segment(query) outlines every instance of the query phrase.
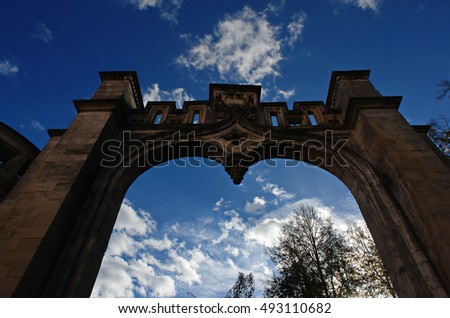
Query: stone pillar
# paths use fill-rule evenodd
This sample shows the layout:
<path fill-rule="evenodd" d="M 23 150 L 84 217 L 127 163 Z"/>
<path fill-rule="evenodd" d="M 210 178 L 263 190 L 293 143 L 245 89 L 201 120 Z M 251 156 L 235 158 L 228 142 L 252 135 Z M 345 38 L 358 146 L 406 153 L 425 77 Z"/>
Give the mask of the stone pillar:
<path fill-rule="evenodd" d="M 353 97 L 351 78 L 354 74 L 348 71 L 346 79 L 341 79 L 346 85 L 334 86 L 334 97 L 332 107 L 345 109 L 345 123 L 352 131 L 352 138 L 357 150 L 371 165 L 381 179 L 386 192 L 390 193 L 399 213 L 395 218 L 400 218 L 405 227 L 401 229 L 391 229 L 398 232 L 399 247 L 409 241 L 408 246 L 415 246 L 415 250 L 403 250 L 400 255 L 390 255 L 390 251 L 380 251 L 385 259 L 400 258 L 407 261 L 410 269 L 418 269 L 421 277 L 417 277 L 418 285 L 422 285 L 422 290 L 410 290 L 399 296 L 419 297 L 441 297 L 450 295 L 450 185 L 449 159 L 438 154 L 430 143 L 424 139 L 423 133 L 416 131 L 397 110 L 401 100 L 399 97 L 382 97 L 376 90 L 372 90 L 367 79 L 356 78 L 357 91 L 362 97 Z M 382 240 L 385 229 L 373 228 L 368 224 L 376 240 Z M 399 273 L 391 273 L 394 283 Z M 340 72 L 339 76 L 345 77 L 345 72 Z M 399 270 L 408 271 L 407 267 Z M 365 90 L 358 89 L 364 86 Z"/>
<path fill-rule="evenodd" d="M 382 172 L 385 185 L 396 198 L 397 202 L 413 232 L 412 240 L 416 240 L 435 271 L 438 279 L 449 294 L 450 288 L 450 195 L 450 171 L 447 166 L 424 141 L 420 136 L 395 109 L 380 112 L 376 109 L 360 110 L 355 130 L 360 148 L 376 170 Z M 417 251 L 403 251 L 407 253 L 414 253 Z"/>
<path fill-rule="evenodd" d="M 0 205 L 0 297 L 37 297 L 41 296 L 48 278 L 72 229 L 82 205 L 86 198 L 98 172 L 101 158 L 101 144 L 107 139 L 116 137 L 122 120 L 126 117 L 124 111 L 128 108 L 142 107 L 142 99 L 134 99 L 138 95 L 136 91 L 138 87 L 136 75 L 130 72 L 118 72 L 113 73 L 101 73 L 102 84 L 92 100 L 74 101 L 78 114 L 67 130 L 61 134 L 53 134 L 49 142 L 31 165 L 26 173 Z"/>

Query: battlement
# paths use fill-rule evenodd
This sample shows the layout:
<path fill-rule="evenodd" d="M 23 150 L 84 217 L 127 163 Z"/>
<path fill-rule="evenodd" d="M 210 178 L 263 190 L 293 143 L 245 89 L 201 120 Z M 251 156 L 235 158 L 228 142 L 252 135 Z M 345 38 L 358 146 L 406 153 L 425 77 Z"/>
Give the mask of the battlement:
<path fill-rule="evenodd" d="M 351 100 L 355 97 L 380 99 L 384 98 L 374 87 L 369 80 L 370 71 L 338 71 L 332 73 L 326 104 L 322 101 L 295 101 L 290 109 L 286 102 L 261 102 L 261 93 L 262 87 L 258 85 L 210 84 L 209 89 L 209 98 L 205 100 L 185 101 L 181 109 L 177 108 L 174 101 L 149 101 L 144 106 L 136 72 L 99 72 L 102 83 L 91 99 L 99 102 L 103 100 L 120 99 L 129 107 L 129 124 L 136 124 L 157 125 L 164 127 L 182 125 L 192 125 L 213 124 L 226 120 L 241 118 L 258 125 L 268 127 L 335 126 L 344 124 Z M 81 101 L 77 101 L 79 105 Z"/>

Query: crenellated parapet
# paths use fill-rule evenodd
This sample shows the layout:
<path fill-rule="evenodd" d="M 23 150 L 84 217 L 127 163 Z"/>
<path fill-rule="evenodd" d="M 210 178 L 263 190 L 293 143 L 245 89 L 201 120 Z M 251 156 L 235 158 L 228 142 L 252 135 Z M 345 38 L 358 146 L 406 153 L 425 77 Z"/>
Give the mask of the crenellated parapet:
<path fill-rule="evenodd" d="M 261 86 L 247 85 L 210 84 L 209 100 L 190 101 L 184 102 L 182 109 L 176 109 L 175 102 L 147 102 L 145 108 L 147 115 L 145 122 L 141 119 L 141 123 L 158 125 L 201 124 L 212 124 L 227 120 L 240 117 L 261 126 L 274 127 L 291 127 L 336 124 L 343 123 L 339 111 L 327 109 L 323 102 L 294 102 L 293 109 L 289 109 L 286 102 L 260 102 Z"/>
<path fill-rule="evenodd" d="M 158 125 L 165 128 L 182 125 L 191 125 L 214 124 L 226 120 L 241 118 L 260 126 L 271 127 L 292 127 L 331 126 L 335 128 L 349 123 L 346 117 L 352 117 L 355 99 L 364 99 L 363 105 L 372 99 L 375 105 L 398 103 L 399 99 L 386 98 L 380 94 L 369 80 L 370 71 L 338 71 L 332 73 L 326 104 L 322 101 L 295 101 L 290 108 L 286 102 L 261 102 L 261 95 L 262 86 L 256 85 L 209 84 L 209 98 L 205 100 L 185 101 L 182 108 L 177 108 L 175 101 L 148 101 L 144 106 L 140 90 L 136 72 L 100 72 L 102 82 L 92 99 L 98 102 L 102 100 L 121 99 L 128 107 L 129 124 Z"/>

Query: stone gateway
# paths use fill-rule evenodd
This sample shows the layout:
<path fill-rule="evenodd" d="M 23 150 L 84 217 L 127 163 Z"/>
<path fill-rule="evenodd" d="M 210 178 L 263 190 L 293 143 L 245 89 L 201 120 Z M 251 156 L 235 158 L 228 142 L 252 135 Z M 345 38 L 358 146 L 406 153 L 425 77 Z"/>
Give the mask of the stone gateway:
<path fill-rule="evenodd" d="M 450 297 L 450 160 L 441 155 L 427 137 L 428 126 L 411 126 L 398 111 L 401 98 L 381 95 L 369 80 L 369 71 L 341 71 L 332 73 L 327 101 L 295 102 L 291 110 L 284 102 L 260 102 L 261 86 L 210 84 L 209 100 L 185 102 L 182 109 L 177 109 L 174 102 L 149 102 L 144 106 L 136 72 L 100 72 L 101 85 L 90 100 L 74 100 L 77 115 L 68 128 L 49 130 L 50 140 L 41 152 L 24 138 L 4 124 L 0 125 L 0 261 L 0 297 L 89 297 L 91 292 L 122 201 L 129 187 L 139 175 L 156 165 L 181 157 L 202 157 L 212 159 L 222 165 L 235 184 L 240 184 L 250 166 L 261 160 L 273 158 L 284 158 L 304 161 L 322 168 L 339 178 L 353 194 L 376 243 L 399 297 Z"/>

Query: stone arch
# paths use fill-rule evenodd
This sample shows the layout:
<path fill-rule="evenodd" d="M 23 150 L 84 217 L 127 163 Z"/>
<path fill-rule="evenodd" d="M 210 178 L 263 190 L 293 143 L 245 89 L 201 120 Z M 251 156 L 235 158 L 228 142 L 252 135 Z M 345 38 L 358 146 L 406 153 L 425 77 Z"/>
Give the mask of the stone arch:
<path fill-rule="evenodd" d="M 222 164 L 234 183 L 240 183 L 249 166 L 261 160 L 276 158 L 301 160 L 323 168 L 341 180 L 353 194 L 373 235 L 398 294 L 407 297 L 442 297 L 448 295 L 448 232 L 449 201 L 444 191 L 450 184 L 447 159 L 436 156 L 433 150 L 397 111 L 400 99 L 395 97 L 382 97 L 369 81 L 367 71 L 333 73 L 326 107 L 322 107 L 323 125 L 294 127 L 268 127 L 264 107 L 268 106 L 288 118 L 292 115 L 284 103 L 265 105 L 259 101 L 260 92 L 257 86 L 211 85 L 209 101 L 190 102 L 188 106 L 206 109 L 202 124 L 188 124 L 189 109 L 175 111 L 171 102 L 158 102 L 157 109 L 165 109 L 164 122 L 153 126 L 151 115 L 157 108 L 143 107 L 136 75 L 128 72 L 101 73 L 102 85 L 91 100 L 74 102 L 79 113 L 67 131 L 54 131 L 49 143 L 32 165 L 29 171 L 0 206 L 3 233 L 9 228 L 14 230 L 2 242 L 18 242 L 18 247 L 10 253 L 9 270 L 2 272 L 5 296 L 84 297 L 90 294 L 118 212 L 126 191 L 138 176 L 155 165 L 177 158 L 195 156 L 213 159 Z M 45 224 L 37 228 L 28 228 L 37 231 L 31 238 L 23 230 L 22 223 L 36 218 L 36 205 L 24 203 L 24 196 L 31 194 L 52 198 L 51 204 L 44 206 Z M 430 184 L 420 189 L 440 203 L 435 204 L 427 198 L 421 199 L 414 187 L 418 180 L 400 160 L 411 159 L 410 165 L 425 168 L 433 167 L 426 177 L 444 188 L 441 192 Z M 56 181 L 48 175 L 48 166 L 56 167 Z M 42 190 L 28 189 L 40 179 Z M 35 244 L 28 249 L 19 249 L 21 243 Z M 13 275 L 11 268 L 20 264 L 18 274 Z M 380 151 L 387 158 L 381 158 L 372 149 Z M 65 158 L 72 158 L 74 163 L 60 162 Z M 368 142 L 374 135 L 379 142 Z M 104 164 L 104 158 L 113 158 Z M 16 218 L 6 219 L 7 214 Z"/>

